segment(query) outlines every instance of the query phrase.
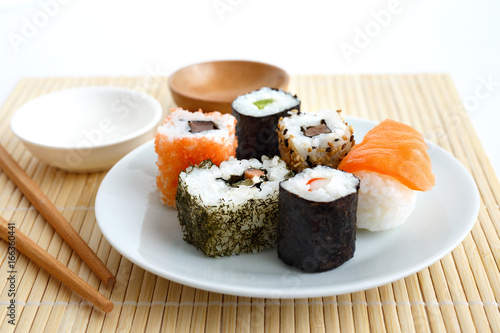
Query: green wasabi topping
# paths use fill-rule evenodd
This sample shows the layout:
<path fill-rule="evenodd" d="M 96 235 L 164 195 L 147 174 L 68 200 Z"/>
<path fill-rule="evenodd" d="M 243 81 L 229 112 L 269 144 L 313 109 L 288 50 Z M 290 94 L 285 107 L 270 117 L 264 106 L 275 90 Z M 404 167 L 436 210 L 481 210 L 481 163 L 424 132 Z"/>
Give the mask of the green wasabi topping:
<path fill-rule="evenodd" d="M 267 105 L 272 104 L 275 100 L 273 98 L 269 98 L 267 99 L 259 100 L 253 103 L 254 105 L 258 107 L 259 111 L 260 110 L 266 107 Z"/>

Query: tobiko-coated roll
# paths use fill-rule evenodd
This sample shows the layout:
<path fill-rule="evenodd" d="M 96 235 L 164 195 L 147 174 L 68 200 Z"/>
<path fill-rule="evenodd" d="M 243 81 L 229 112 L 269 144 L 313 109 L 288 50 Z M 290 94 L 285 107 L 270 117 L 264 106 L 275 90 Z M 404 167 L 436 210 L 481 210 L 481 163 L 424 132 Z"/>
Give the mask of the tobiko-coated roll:
<path fill-rule="evenodd" d="M 299 172 L 307 168 L 313 167 L 317 165 L 324 165 L 337 168 L 342 159 L 346 156 L 355 144 L 352 126 L 348 125 L 343 119 L 340 111 L 326 110 L 321 110 L 317 112 L 301 112 L 292 111 L 289 116 L 280 119 L 278 125 L 279 149 L 281 158 L 286 162 L 289 169 L 295 172 Z"/>
<path fill-rule="evenodd" d="M 353 257 L 355 251 L 356 231 L 356 212 L 358 199 L 359 181 L 354 175 L 327 166 L 318 166 L 313 168 L 306 169 L 292 178 L 280 184 L 279 195 L 279 202 L 277 248 L 279 258 L 286 264 L 307 272 L 318 272 L 330 270 L 341 265 Z"/>
<path fill-rule="evenodd" d="M 287 115 L 288 111 L 295 109 L 300 110 L 300 100 L 297 96 L 285 91 L 281 90 L 265 87 L 240 96 L 239 96 L 232 102 L 232 115 L 236 117 L 237 121 L 236 128 L 236 133 L 239 143 L 236 157 L 239 159 L 259 158 L 264 155 L 271 157 L 279 155 L 277 129 L 278 120 L 282 117 Z"/>
<path fill-rule="evenodd" d="M 223 162 L 218 167 L 207 160 L 196 166 L 192 166 L 179 174 L 179 184 L 176 199 L 178 218 L 182 228 L 184 240 L 192 244 L 206 255 L 212 257 L 229 256 L 243 252 L 254 253 L 275 245 L 278 219 L 278 193 L 279 183 L 292 175 L 284 163 L 276 155 L 272 160 L 263 155 L 261 162 L 256 159 L 244 160 L 237 160 L 233 158 Z"/>
<path fill-rule="evenodd" d="M 158 168 L 157 185 L 161 201 L 168 206 L 174 206 L 177 189 L 179 173 L 190 165 L 195 165 L 207 159 L 218 165 L 223 161 L 235 156 L 237 141 L 235 134 L 235 124 L 236 120 L 232 115 L 215 112 L 206 113 L 200 112 L 192 112 L 180 109 L 173 109 L 162 125 L 158 129 L 155 139 L 155 150 L 158 156 L 157 164 Z"/>

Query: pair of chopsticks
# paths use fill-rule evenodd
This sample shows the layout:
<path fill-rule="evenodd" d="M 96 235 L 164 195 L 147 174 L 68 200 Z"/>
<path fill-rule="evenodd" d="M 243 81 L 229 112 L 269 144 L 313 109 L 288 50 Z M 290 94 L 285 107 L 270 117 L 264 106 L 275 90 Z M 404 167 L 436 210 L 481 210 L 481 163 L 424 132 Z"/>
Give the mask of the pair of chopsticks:
<path fill-rule="evenodd" d="M 28 199 L 31 203 L 45 219 L 107 286 L 113 286 L 116 281 L 114 276 L 57 209 L 53 204 L 10 155 L 2 145 L 0 145 L 0 167 Z M 17 229 L 15 229 L 15 245 L 17 249 L 44 269 L 86 299 L 104 311 L 109 313 L 113 308 L 113 303 L 98 292 L 91 286 L 44 250 Z M 7 221 L 0 217 L 0 237 L 8 242 L 9 230 Z"/>

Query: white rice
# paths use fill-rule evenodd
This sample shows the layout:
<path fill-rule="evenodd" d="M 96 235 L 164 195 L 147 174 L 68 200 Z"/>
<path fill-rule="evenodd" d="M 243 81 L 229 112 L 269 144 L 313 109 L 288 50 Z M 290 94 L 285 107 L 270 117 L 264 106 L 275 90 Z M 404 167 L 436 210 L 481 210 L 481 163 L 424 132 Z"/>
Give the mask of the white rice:
<path fill-rule="evenodd" d="M 405 222 L 415 207 L 416 201 L 416 192 L 408 188 L 393 178 L 373 172 L 363 171 L 353 173 L 361 180 L 359 193 L 357 213 L 357 227 L 367 229 L 371 231 L 380 231 L 393 229 Z"/>
<path fill-rule="evenodd" d="M 238 160 L 232 157 L 228 160 L 221 163 L 219 168 L 215 165 L 208 169 L 201 168 L 193 170 L 191 166 L 185 171 L 190 173 L 188 177 L 183 171 L 180 175 L 185 182 L 189 189 L 189 193 L 193 196 L 199 197 L 206 206 L 231 205 L 237 206 L 251 199 L 264 199 L 271 196 L 277 196 L 280 182 L 288 175 L 289 171 L 286 167 L 285 163 L 276 155 L 272 160 L 263 155 L 262 163 L 256 159 L 244 160 Z M 251 168 L 266 169 L 268 181 L 262 182 L 259 188 L 252 186 L 244 186 L 234 187 L 230 186 L 218 178 L 228 180 L 233 175 L 242 175 L 244 171 Z M 253 182 L 255 183 L 260 181 L 258 177 L 254 177 Z"/>
<path fill-rule="evenodd" d="M 229 136 L 234 136 L 234 134 L 228 134 L 228 128 L 234 125 L 235 119 L 231 114 L 222 114 L 218 112 L 205 113 L 201 112 L 193 112 L 179 108 L 171 111 L 170 115 L 166 119 L 164 123 L 158 129 L 158 133 L 169 140 L 177 140 L 184 137 L 193 138 L 201 138 L 203 137 L 221 141 Z M 190 130 L 189 121 L 213 121 L 218 130 L 210 130 L 197 133 L 191 133 Z"/>
<path fill-rule="evenodd" d="M 289 93 L 282 90 L 277 90 L 266 87 L 260 89 L 238 97 L 233 101 L 232 106 L 238 113 L 249 116 L 258 117 L 266 116 L 278 113 L 296 106 L 298 105 L 300 100 Z M 271 97 L 274 101 L 263 108 L 260 109 L 253 103 L 261 100 L 270 99 Z"/>
<path fill-rule="evenodd" d="M 294 177 L 280 184 L 286 190 L 294 194 L 307 200 L 318 202 L 330 202 L 356 192 L 357 186 L 359 184 L 359 180 L 352 174 L 328 167 L 324 166 L 315 166 L 317 167 L 305 169 Z M 325 182 L 323 186 L 315 190 L 311 190 L 311 186 L 306 184 L 313 178 L 325 178 L 329 180 L 329 182 Z"/>

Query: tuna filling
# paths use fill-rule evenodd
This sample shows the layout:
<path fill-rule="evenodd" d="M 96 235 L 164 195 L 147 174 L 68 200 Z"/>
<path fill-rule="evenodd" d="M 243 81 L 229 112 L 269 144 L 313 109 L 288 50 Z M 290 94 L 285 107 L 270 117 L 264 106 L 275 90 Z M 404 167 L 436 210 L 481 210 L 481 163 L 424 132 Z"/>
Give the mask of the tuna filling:
<path fill-rule="evenodd" d="M 218 129 L 214 122 L 212 121 L 201 121 L 195 120 L 197 121 L 189 121 L 188 123 L 190 127 L 190 132 L 193 133 L 198 133 L 207 131 L 212 130 L 216 130 Z"/>
<path fill-rule="evenodd" d="M 331 133 L 331 131 L 327 125 L 326 124 L 324 120 L 322 120 L 320 124 L 316 126 L 311 126 L 306 128 L 302 128 L 302 130 L 305 136 L 309 137 L 313 137 L 324 133 Z"/>

